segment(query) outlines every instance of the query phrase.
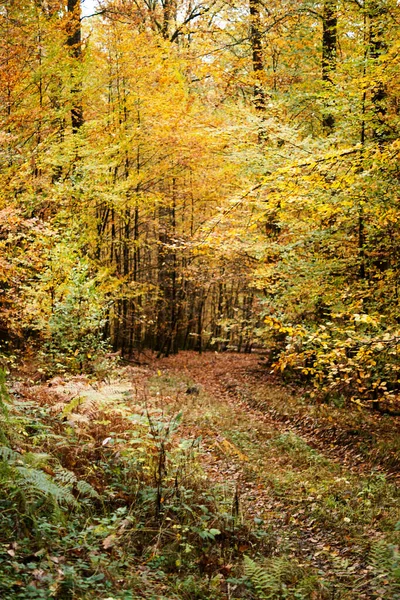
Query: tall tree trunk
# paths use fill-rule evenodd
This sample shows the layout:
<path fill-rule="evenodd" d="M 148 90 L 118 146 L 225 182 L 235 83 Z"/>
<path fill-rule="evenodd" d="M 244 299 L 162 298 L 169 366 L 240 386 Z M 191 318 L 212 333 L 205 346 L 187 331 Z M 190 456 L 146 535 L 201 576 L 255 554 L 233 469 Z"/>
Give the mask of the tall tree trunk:
<path fill-rule="evenodd" d="M 336 70 L 337 50 L 337 11 L 336 0 L 325 0 L 322 19 L 323 26 L 322 39 L 322 80 L 328 84 L 332 84 L 332 76 Z M 324 114 L 322 123 L 324 132 L 328 135 L 332 133 L 334 128 L 335 122 L 333 115 L 328 112 Z"/>
<path fill-rule="evenodd" d="M 371 66 L 377 65 L 381 55 L 385 53 L 387 49 L 385 38 L 385 23 L 387 15 L 387 11 L 384 0 L 372 0 L 367 6 L 369 22 L 369 54 L 371 59 Z M 381 145 L 389 135 L 389 131 L 386 123 L 387 103 L 387 91 L 382 81 L 378 79 L 375 84 L 371 94 L 371 98 L 375 115 L 375 121 L 373 129 L 373 137 Z"/>
<path fill-rule="evenodd" d="M 161 31 L 164 38 L 168 40 L 170 37 L 170 27 L 171 23 L 175 16 L 176 10 L 176 0 L 163 0 L 163 20 L 162 27 Z"/>
<path fill-rule="evenodd" d="M 70 49 L 71 56 L 79 63 L 82 57 L 81 18 L 81 11 L 80 0 L 68 0 L 67 4 L 68 18 L 68 31 L 67 45 Z M 82 85 L 78 74 L 78 78 L 75 72 L 73 75 L 73 82 L 71 91 L 72 95 L 71 121 L 73 133 L 76 133 L 83 126 Z M 74 71 L 76 70 L 76 63 L 73 67 Z"/>
<path fill-rule="evenodd" d="M 176 252 L 171 247 L 174 243 L 176 224 L 176 181 L 173 177 L 170 188 L 171 205 L 167 199 L 167 204 L 159 207 L 159 239 L 158 262 L 158 286 L 160 293 L 160 297 L 157 320 L 158 322 L 158 335 L 157 348 L 159 355 L 165 353 L 167 356 L 173 348 L 173 338 L 177 329 L 176 316 L 176 293 L 177 271 L 177 261 Z"/>
<path fill-rule="evenodd" d="M 175 229 L 175 180 L 173 177 L 172 184 L 172 206 L 160 204 L 158 211 L 159 228 L 158 249 L 158 286 L 161 297 L 158 302 L 157 313 L 157 335 L 156 348 L 160 357 L 164 352 L 167 356 L 173 350 L 174 344 L 173 340 L 176 329 L 175 296 L 176 298 L 176 255 L 169 247 L 171 244 L 171 232 L 173 237 Z M 175 0 L 163 0 L 163 20 L 161 32 L 165 40 L 169 39 L 171 21 L 175 17 L 176 7 Z"/>
<path fill-rule="evenodd" d="M 255 79 L 254 90 L 254 102 L 256 110 L 264 112 L 266 108 L 264 85 L 264 61 L 262 43 L 262 35 L 260 9 L 260 0 L 249 0 L 250 20 L 250 39 L 252 51 L 252 62 Z"/>

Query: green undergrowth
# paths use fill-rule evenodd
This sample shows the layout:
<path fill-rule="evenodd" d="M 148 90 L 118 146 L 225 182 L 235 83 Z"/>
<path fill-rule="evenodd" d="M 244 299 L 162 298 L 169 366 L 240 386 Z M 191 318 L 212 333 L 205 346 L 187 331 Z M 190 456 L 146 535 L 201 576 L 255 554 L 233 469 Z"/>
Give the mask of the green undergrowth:
<path fill-rule="evenodd" d="M 133 386 L 129 371 L 116 373 L 118 380 L 101 383 L 80 377 L 53 383 L 51 391 L 46 385 L 18 385 L 10 396 L 1 380 L 0 483 L 3 493 L 0 500 L 0 598 L 11 600 L 57 599 L 62 600 L 130 600 L 144 598 L 158 600 L 311 599 L 397 598 L 399 581 L 398 533 L 396 529 L 399 495 L 380 473 L 361 478 L 347 472 L 309 446 L 303 438 L 263 422 L 210 395 L 188 376 L 138 371 Z"/>
<path fill-rule="evenodd" d="M 0 597 L 9 600 L 49 598 L 66 599 L 132 599 L 136 598 L 173 599 L 216 599 L 225 597 L 229 578 L 242 578 L 242 560 L 239 545 L 244 541 L 250 546 L 261 547 L 255 531 L 233 511 L 232 489 L 229 485 L 209 483 L 199 463 L 200 440 L 183 438 L 180 433 L 182 414 L 167 415 L 153 405 L 149 396 L 120 391 L 119 395 L 90 388 L 79 396 L 53 399 L 39 386 L 24 390 L 23 398 L 8 395 L 2 382 L 1 408 L 4 419 L 1 427 L 0 482 L 3 493 L 0 500 Z M 252 597 L 250 581 L 244 580 L 234 584 L 240 597 Z"/>
<path fill-rule="evenodd" d="M 400 472 L 400 437 L 398 433 L 400 422 L 400 417 L 363 408 L 356 404 L 349 404 L 340 394 L 324 402 L 317 401 L 313 391 L 305 391 L 300 388 L 282 388 L 261 382 L 259 386 L 241 391 L 245 398 L 254 408 L 271 414 L 274 418 L 300 426 L 304 430 L 316 435 L 327 444 L 340 449 L 348 448 L 353 450 L 364 460 L 376 466 L 381 466 L 390 472 Z"/>
<path fill-rule="evenodd" d="M 400 493 L 398 487 L 384 473 L 374 469 L 360 473 L 330 458 L 309 445 L 305 439 L 289 428 L 282 427 L 278 421 L 263 420 L 242 410 L 232 410 L 232 404 L 213 398 L 199 387 L 196 394 L 187 393 L 196 386 L 186 375 L 181 378 L 166 373 L 152 378 L 154 389 L 169 395 L 171 407 L 183 406 L 188 420 L 203 430 L 210 448 L 228 465 L 236 464 L 243 480 L 241 501 L 244 512 L 257 513 L 256 519 L 261 519 L 264 532 L 264 551 L 255 555 L 255 564 L 265 571 L 265 591 L 258 590 L 258 598 L 383 598 L 390 600 L 400 597 L 400 575 L 398 546 L 400 542 Z M 276 401 L 284 409 L 282 394 Z"/>

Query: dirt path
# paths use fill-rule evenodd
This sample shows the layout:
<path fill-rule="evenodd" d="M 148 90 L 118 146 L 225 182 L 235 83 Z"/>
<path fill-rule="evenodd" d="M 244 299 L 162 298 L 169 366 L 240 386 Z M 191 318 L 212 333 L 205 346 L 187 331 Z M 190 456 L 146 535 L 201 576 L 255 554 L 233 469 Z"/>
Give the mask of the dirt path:
<path fill-rule="evenodd" d="M 234 411 L 240 409 L 282 431 L 292 432 L 303 437 L 311 447 L 321 452 L 326 456 L 358 474 L 362 473 L 381 472 L 391 480 L 400 480 L 400 446 L 398 439 L 400 428 L 400 418 L 384 416 L 377 413 L 361 413 L 357 410 L 349 411 L 339 410 L 333 406 L 317 405 L 313 402 L 305 403 L 291 397 L 300 393 L 298 388 L 280 385 L 268 372 L 258 355 L 248 355 L 207 353 L 200 356 L 192 352 L 187 352 L 156 362 L 177 374 L 184 373 L 200 384 L 206 392 L 231 404 Z"/>
<path fill-rule="evenodd" d="M 335 600 L 377 599 L 394 600 L 400 585 L 393 582 L 391 548 L 400 543 L 400 533 L 394 529 L 400 520 L 400 494 L 388 470 L 378 469 L 354 446 L 338 443 L 331 437 L 352 428 L 362 432 L 366 421 L 368 430 L 377 427 L 377 439 L 393 433 L 382 420 L 368 420 L 368 415 L 341 413 L 333 407 L 316 407 L 292 395 L 290 390 L 268 379 L 259 364 L 260 357 L 252 355 L 182 353 L 159 360 L 150 355 L 145 356 L 140 366 L 129 366 L 112 374 L 109 382 L 93 382 L 83 375 L 67 381 L 56 379 L 45 386 L 46 403 L 54 393 L 54 410 L 67 414 L 72 426 L 80 424 L 86 412 L 97 431 L 91 430 L 102 447 L 110 434 L 103 417 L 94 419 L 103 404 L 110 406 L 122 401 L 124 414 L 138 413 L 146 417 L 151 410 L 167 420 L 181 411 L 183 416 L 177 435 L 186 439 L 201 439 L 199 458 L 212 486 L 220 488 L 240 520 L 253 531 L 259 541 L 252 546 L 251 538 L 238 541 L 239 553 L 254 555 L 257 551 L 259 563 L 274 559 L 276 568 L 290 569 L 292 565 L 310 575 L 310 592 L 305 591 L 299 598 L 331 598 Z M 80 399 L 77 414 L 64 408 L 74 398 Z M 126 422 L 112 425 L 123 429 L 130 424 Z M 320 592 L 315 597 L 316 584 Z"/>
<path fill-rule="evenodd" d="M 156 373 L 151 382 L 170 403 L 169 410 L 184 410 L 184 421 L 187 435 L 202 435 L 204 452 L 203 463 L 211 479 L 216 482 L 228 482 L 237 489 L 243 515 L 259 522 L 266 536 L 266 546 L 272 555 L 285 555 L 319 571 L 331 584 L 333 579 L 347 593 L 337 598 L 367 598 L 380 597 L 371 591 L 369 555 L 371 546 L 391 537 L 395 522 L 400 518 L 398 507 L 398 493 L 379 469 L 374 469 L 352 448 L 343 449 L 305 422 L 304 427 L 295 422 L 295 415 L 285 417 L 285 407 L 289 402 L 291 392 L 260 380 L 259 357 L 251 355 L 207 354 L 182 353 L 176 356 L 150 363 Z M 266 403 L 269 398 L 271 411 L 258 409 L 260 395 Z"/>

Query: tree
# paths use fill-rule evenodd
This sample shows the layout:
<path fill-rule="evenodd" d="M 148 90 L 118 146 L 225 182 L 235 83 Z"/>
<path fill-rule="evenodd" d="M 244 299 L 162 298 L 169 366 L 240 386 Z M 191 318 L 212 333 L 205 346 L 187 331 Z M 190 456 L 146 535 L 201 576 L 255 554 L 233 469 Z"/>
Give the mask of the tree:
<path fill-rule="evenodd" d="M 250 36 L 252 51 L 252 61 L 255 78 L 254 91 L 255 106 L 258 111 L 265 111 L 266 106 L 265 104 L 264 75 L 264 64 L 262 42 L 260 6 L 260 0 L 249 0 L 250 20 Z"/>
<path fill-rule="evenodd" d="M 398 85 L 393 82 L 398 64 L 394 17 L 399 8 L 389 1 L 382 3 L 297 2 L 225 1 L 105 2 L 87 30 L 77 0 L 70 0 L 67 6 L 11 2 L 1 14 L 1 133 L 2 137 L 1 210 L 10 209 L 15 223 L 28 223 L 25 238 L 50 249 L 57 248 L 61 238 L 68 239 L 74 256 L 68 268 L 85 265 L 87 280 L 93 283 L 92 301 L 101 314 L 102 334 L 126 357 L 146 346 L 164 355 L 185 348 L 250 348 L 256 336 L 266 335 L 260 324 L 261 311 L 273 321 L 283 363 L 288 356 L 284 347 L 289 329 L 301 338 L 304 329 L 311 336 L 335 314 L 385 315 L 390 322 L 396 313 L 397 257 L 395 140 L 398 130 Z M 18 250 L 7 240 L 16 227 L 11 223 L 4 234 L 3 312 L 10 331 L 19 323 L 19 335 L 49 341 L 45 320 L 53 322 L 54 298 L 61 308 L 57 315 L 74 322 L 76 311 L 62 296 L 66 280 L 47 268 L 47 259 L 24 263 L 25 241 Z M 42 305 L 41 328 L 32 333 L 32 315 Z M 342 323 L 333 331 L 332 344 L 342 337 Z M 16 304 L 30 306 L 22 316 Z M 300 340 L 295 356 L 304 356 Z M 68 331 L 57 321 L 58 332 Z M 26 43 L 18 43 L 23 31 Z"/>
<path fill-rule="evenodd" d="M 322 24 L 323 22 L 322 45 L 322 80 L 332 85 L 332 75 L 336 69 L 337 47 L 337 12 L 336 1 L 329 0 L 325 0 L 323 7 Z M 323 117 L 323 129 L 328 135 L 333 132 L 334 124 L 334 118 L 332 114 L 325 114 Z"/>
<path fill-rule="evenodd" d="M 82 55 L 81 15 L 81 11 L 80 0 L 68 0 L 67 5 L 67 45 L 70 50 L 70 54 L 74 62 L 71 75 L 73 80 L 71 92 L 72 97 L 71 118 L 72 130 L 74 134 L 80 129 L 83 124 L 83 111 L 81 93 L 82 95 L 82 86 L 80 80 L 79 65 Z"/>

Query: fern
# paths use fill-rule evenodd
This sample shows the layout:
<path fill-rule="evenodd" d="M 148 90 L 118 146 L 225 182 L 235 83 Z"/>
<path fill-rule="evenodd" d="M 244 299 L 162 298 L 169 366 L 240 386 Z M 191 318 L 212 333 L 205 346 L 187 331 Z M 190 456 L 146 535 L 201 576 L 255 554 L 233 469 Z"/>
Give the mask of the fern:
<path fill-rule="evenodd" d="M 28 452 L 23 454 L 24 463 L 28 466 L 38 469 L 40 469 L 48 465 L 52 459 L 51 455 L 46 453 L 32 452 Z"/>
<path fill-rule="evenodd" d="M 28 503 L 44 503 L 45 499 L 57 505 L 72 507 L 76 506 L 76 500 L 68 488 L 57 484 L 52 480 L 50 476 L 40 470 L 29 467 L 16 467 L 15 471 L 17 475 L 16 482 L 19 489 L 24 493 L 25 499 Z"/>
<path fill-rule="evenodd" d="M 287 559 L 283 557 L 277 557 L 270 559 L 265 567 L 262 567 L 247 556 L 244 556 L 244 562 L 245 574 L 252 584 L 260 600 L 266 599 L 271 600 L 285 597 L 290 585 L 292 590 L 296 589 L 296 584 L 301 578 L 303 574 L 301 570 Z M 298 598 L 302 597 L 299 591 Z"/>
<path fill-rule="evenodd" d="M 264 599 L 269 597 L 264 593 L 265 588 L 269 586 L 269 579 L 267 574 L 263 568 L 256 564 L 253 560 L 246 556 L 244 556 L 245 575 L 251 582 L 258 595 L 259 598 Z"/>
<path fill-rule="evenodd" d="M 64 468 L 60 466 L 57 466 L 55 470 L 55 480 L 64 486 L 71 487 L 76 483 L 77 479 L 76 475 L 71 471 Z"/>
<path fill-rule="evenodd" d="M 9 413 L 7 404 L 9 400 L 8 392 L 5 383 L 6 379 L 4 370 L 0 368 L 0 415 L 3 421 L 7 424 L 9 420 Z M 0 425 L 0 442 L 5 443 L 7 442 L 7 437 L 5 429 Z"/>
<path fill-rule="evenodd" d="M 30 523 L 35 522 L 37 516 L 45 515 L 47 519 L 58 517 L 66 510 L 79 510 L 83 504 L 77 498 L 97 499 L 98 495 L 95 489 L 88 483 L 84 481 L 79 481 L 75 473 L 62 467 L 56 458 L 47 453 L 30 451 L 22 453 L 12 449 L 10 439 L 3 431 L 0 424 L 0 487 L 3 491 L 0 501 L 0 516 L 3 508 L 7 510 L 7 528 L 12 520 L 16 522 L 28 518 Z M 6 422 L 10 425 L 7 430 L 18 445 L 22 445 L 17 428 L 13 427 L 14 421 L 8 420 L 8 408 L 5 404 L 9 399 L 5 385 L 4 374 L 0 372 L 0 416 L 6 417 Z M 63 414 L 68 415 L 79 407 L 80 412 L 84 407 L 90 415 L 93 410 L 93 402 L 75 398 L 64 409 Z"/>
<path fill-rule="evenodd" d="M 83 480 L 78 480 L 76 476 L 73 472 L 66 469 L 60 466 L 55 469 L 55 477 L 56 481 L 63 485 L 71 488 L 75 487 L 76 491 L 82 496 L 98 500 L 99 496 L 95 489 L 87 482 Z"/>
<path fill-rule="evenodd" d="M 98 405 L 96 400 L 85 395 L 81 396 L 79 395 L 70 400 L 67 405 L 63 405 L 61 415 L 64 419 L 68 418 L 69 423 L 78 428 L 89 424 L 98 414 Z"/>
<path fill-rule="evenodd" d="M 376 585 L 382 598 L 393 599 L 400 599 L 400 553 L 398 547 L 381 542 L 373 546 L 371 550 L 369 560 L 370 564 L 373 568 L 374 576 L 374 585 Z M 381 585 L 383 580 L 386 582 L 384 586 Z"/>
<path fill-rule="evenodd" d="M 3 460 L 7 462 L 14 462 L 22 457 L 21 456 L 21 455 L 10 448 L 6 446 L 0 446 L 0 460 Z"/>
<path fill-rule="evenodd" d="M 50 516 L 58 508 L 80 509 L 80 504 L 74 495 L 74 491 L 78 492 L 80 496 L 92 499 L 98 499 L 99 495 L 89 483 L 78 479 L 73 472 L 58 465 L 48 474 L 41 469 L 47 466 L 50 460 L 54 460 L 50 455 L 43 453 L 32 453 L 21 454 L 5 446 L 0 446 L 0 485 L 13 500 L 16 513 L 24 513 L 33 517 L 37 512 L 45 512 Z"/>
<path fill-rule="evenodd" d="M 99 499 L 100 497 L 98 493 L 88 482 L 82 480 L 78 480 L 80 481 L 77 481 L 76 487 L 79 493 L 84 496 L 94 499 Z"/>
<path fill-rule="evenodd" d="M 65 405 L 61 414 L 62 417 L 64 418 L 68 416 L 70 414 L 76 409 L 81 406 L 83 400 L 79 395 L 71 400 Z"/>

